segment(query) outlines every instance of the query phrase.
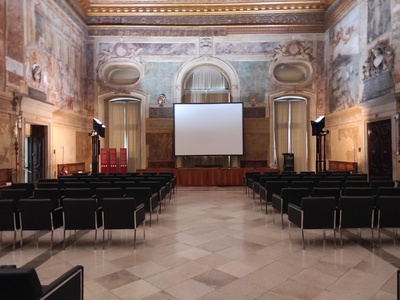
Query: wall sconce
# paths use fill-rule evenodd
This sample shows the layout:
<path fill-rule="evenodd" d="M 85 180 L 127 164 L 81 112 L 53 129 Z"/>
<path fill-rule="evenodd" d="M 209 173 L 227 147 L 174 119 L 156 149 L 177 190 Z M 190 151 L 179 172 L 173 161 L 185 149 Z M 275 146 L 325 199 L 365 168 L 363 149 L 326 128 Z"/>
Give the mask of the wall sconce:
<path fill-rule="evenodd" d="M 249 102 L 251 107 L 255 107 L 257 102 L 256 94 L 250 94 L 249 98 Z"/>
<path fill-rule="evenodd" d="M 157 99 L 157 101 L 159 105 L 159 107 L 163 107 L 166 101 L 166 95 L 162 93 L 162 94 L 159 95 Z"/>

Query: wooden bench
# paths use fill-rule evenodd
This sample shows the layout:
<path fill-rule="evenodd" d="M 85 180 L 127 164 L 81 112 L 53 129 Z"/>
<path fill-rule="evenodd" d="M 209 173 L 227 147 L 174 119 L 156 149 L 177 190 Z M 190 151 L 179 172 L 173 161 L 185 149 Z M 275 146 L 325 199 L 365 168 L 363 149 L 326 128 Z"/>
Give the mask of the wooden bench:
<path fill-rule="evenodd" d="M 329 160 L 328 163 L 329 161 L 328 171 L 334 172 L 338 172 L 342 171 L 345 172 L 358 173 L 358 163 L 356 162 L 339 161 Z"/>

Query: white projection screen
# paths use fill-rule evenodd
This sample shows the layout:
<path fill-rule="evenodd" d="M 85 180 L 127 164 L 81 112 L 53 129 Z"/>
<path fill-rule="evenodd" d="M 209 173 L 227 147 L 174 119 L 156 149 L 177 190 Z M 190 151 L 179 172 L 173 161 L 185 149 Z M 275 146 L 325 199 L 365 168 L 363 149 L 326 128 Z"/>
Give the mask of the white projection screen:
<path fill-rule="evenodd" d="M 174 134 L 175 156 L 181 156 L 206 155 L 243 155 L 244 148 L 243 143 L 243 102 L 235 102 L 231 103 L 174 103 Z"/>

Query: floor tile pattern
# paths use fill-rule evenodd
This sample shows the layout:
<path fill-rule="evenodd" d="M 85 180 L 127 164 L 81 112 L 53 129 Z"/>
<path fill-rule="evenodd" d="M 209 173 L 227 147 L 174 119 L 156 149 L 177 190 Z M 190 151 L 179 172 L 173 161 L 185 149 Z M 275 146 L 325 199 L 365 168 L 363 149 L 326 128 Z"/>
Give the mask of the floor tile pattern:
<path fill-rule="evenodd" d="M 106 241 L 104 251 L 102 245 L 102 230 L 98 231 L 99 240 L 95 248 L 93 231 L 79 231 L 68 236 L 66 249 L 62 250 L 62 229 L 56 229 L 54 239 L 54 247 L 50 250 L 50 233 L 39 232 L 39 242 L 35 241 L 33 233 L 24 233 L 24 247 L 12 251 L 12 233 L 4 231 L 0 251 L 0 264 L 15 264 L 19 266 L 35 267 L 43 284 L 50 282 L 74 265 L 84 265 L 85 300 L 126 300 L 130 299 L 161 300 L 223 300 L 326 299 L 344 300 L 357 299 L 396 299 L 396 272 L 400 265 L 400 240 L 393 241 L 394 233 L 390 230 L 382 230 L 382 248 L 371 241 L 371 230 L 362 230 L 362 238 L 358 239 L 356 230 L 344 231 L 344 247 L 334 247 L 333 233 L 328 231 L 324 242 L 322 231 L 310 230 L 305 232 L 306 250 L 302 249 L 300 228 L 292 228 L 290 241 L 287 217 L 284 217 L 285 229 L 281 229 L 280 221 L 272 222 L 271 206 L 267 215 L 264 208 L 240 187 L 179 187 L 161 214 L 158 222 L 154 221 L 150 229 L 147 222 L 146 241 L 138 228 L 136 250 L 133 249 L 133 232 L 129 230 L 114 230 L 110 241 Z"/>

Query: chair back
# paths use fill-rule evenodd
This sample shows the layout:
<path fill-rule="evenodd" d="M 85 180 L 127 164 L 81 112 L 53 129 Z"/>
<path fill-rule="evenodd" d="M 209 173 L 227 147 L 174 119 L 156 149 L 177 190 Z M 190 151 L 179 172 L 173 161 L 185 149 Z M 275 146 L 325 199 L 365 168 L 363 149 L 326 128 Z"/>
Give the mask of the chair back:
<path fill-rule="evenodd" d="M 374 196 L 342 196 L 339 200 L 340 220 L 340 226 L 343 228 L 363 228 L 367 227 L 372 228 L 373 226 L 373 218 L 374 200 Z"/>
<path fill-rule="evenodd" d="M 62 195 L 61 191 L 57 188 L 36 188 L 33 193 L 33 197 L 36 199 L 51 199 L 53 204 L 53 209 L 54 209 L 60 206 L 60 199 Z"/>
<path fill-rule="evenodd" d="M 9 188 L 14 189 L 23 189 L 28 190 L 32 195 L 33 190 L 35 189 L 35 185 L 32 183 L 12 183 L 11 187 Z"/>
<path fill-rule="evenodd" d="M 12 231 L 16 230 L 20 228 L 19 216 L 17 212 L 16 201 L 17 200 L 11 199 L 0 199 L 0 231 Z"/>
<path fill-rule="evenodd" d="M 129 187 L 133 187 L 136 186 L 136 182 L 134 181 L 128 180 L 130 181 L 127 180 L 123 181 L 115 181 L 113 186 L 118 188 L 122 188 L 120 189 L 124 190 Z"/>
<path fill-rule="evenodd" d="M 136 199 L 137 204 L 144 203 L 146 208 L 146 211 L 149 211 L 149 200 L 152 195 L 152 192 L 150 187 L 130 187 L 125 190 L 125 196 L 128 197 L 132 197 Z"/>
<path fill-rule="evenodd" d="M 319 181 L 318 186 L 319 187 L 337 188 L 342 188 L 342 181 L 338 180 L 326 180 L 324 177 L 324 180 Z"/>
<path fill-rule="evenodd" d="M 102 200 L 105 198 L 120 198 L 124 196 L 124 191 L 122 188 L 118 187 L 107 187 L 105 188 L 97 188 L 95 193 L 98 205 L 98 206 L 102 206 Z"/>
<path fill-rule="evenodd" d="M 343 190 L 343 195 L 348 196 L 373 196 L 374 194 L 374 190 L 370 187 L 348 187 Z"/>
<path fill-rule="evenodd" d="M 309 192 L 310 195 L 313 189 L 315 184 L 314 181 L 298 180 L 297 181 L 293 181 L 290 183 L 290 187 L 293 188 L 308 188 Z"/>
<path fill-rule="evenodd" d="M 311 194 L 312 197 L 335 197 L 337 201 L 338 201 L 341 195 L 341 189 L 338 187 L 331 188 L 327 187 L 314 187 Z"/>
<path fill-rule="evenodd" d="M 136 206 L 135 199 L 131 197 L 127 197 L 123 198 L 103 198 L 102 216 L 103 220 L 103 229 L 134 229 L 135 225 L 134 214 Z"/>
<path fill-rule="evenodd" d="M 399 195 L 395 196 L 379 196 L 376 203 L 376 207 L 378 211 L 378 223 L 379 227 L 386 228 L 396 228 L 400 227 L 400 196 Z"/>
<path fill-rule="evenodd" d="M 63 190 L 63 194 L 65 198 L 89 198 L 93 196 L 93 194 L 90 188 L 66 188 Z"/>
<path fill-rule="evenodd" d="M 369 187 L 369 182 L 366 180 L 346 180 L 344 184 L 344 188 L 349 187 Z"/>
<path fill-rule="evenodd" d="M 378 197 L 383 196 L 400 196 L 400 187 L 378 187 L 377 191 L 375 195 Z"/>
<path fill-rule="evenodd" d="M 304 212 L 303 225 L 303 229 L 323 229 L 332 228 L 336 227 L 336 207 L 337 199 L 334 197 L 304 197 L 301 199 L 300 208 Z"/>
<path fill-rule="evenodd" d="M 37 184 L 37 188 L 55 188 L 60 189 L 60 183 L 59 185 L 58 181 L 41 181 L 43 182 L 38 182 Z"/>
<path fill-rule="evenodd" d="M 51 199 L 21 199 L 19 202 L 19 207 L 21 227 L 24 230 L 52 230 L 51 214 L 53 210 L 53 203 Z"/>
<path fill-rule="evenodd" d="M 372 180 L 371 182 L 370 180 L 370 185 L 373 189 L 375 195 L 377 192 L 379 187 L 395 187 L 395 181 L 391 180 Z"/>
<path fill-rule="evenodd" d="M 29 198 L 32 194 L 33 193 L 29 190 L 23 189 L 17 189 L 5 188 L 0 190 L 0 194 L 2 199 L 13 199 L 18 201 L 20 199 L 25 198 Z"/>
<path fill-rule="evenodd" d="M 42 287 L 39 279 L 35 269 L 31 268 L 5 268 L 0 270 L 0 298 L 5 299 L 21 300 L 32 299 L 39 299 L 42 294 Z"/>
<path fill-rule="evenodd" d="M 102 225 L 101 224 L 101 220 L 98 220 L 97 209 L 97 204 L 96 199 L 92 198 L 63 198 L 63 212 L 64 226 L 65 230 L 72 230 L 95 229 Z"/>
<path fill-rule="evenodd" d="M 272 194 L 276 194 L 280 195 L 282 189 L 288 187 L 290 182 L 286 181 L 278 180 L 280 181 L 267 181 L 265 184 L 265 188 L 267 192 L 266 195 L 266 200 L 267 202 L 271 202 L 272 200 Z"/>
<path fill-rule="evenodd" d="M 288 187 L 290 188 L 282 188 L 281 193 L 281 197 L 283 201 L 282 210 L 284 210 L 280 213 L 287 213 L 287 208 L 289 203 L 291 203 L 295 205 L 300 206 L 301 200 L 304 197 L 308 197 L 309 195 L 309 189 L 307 188 L 294 188 Z"/>

